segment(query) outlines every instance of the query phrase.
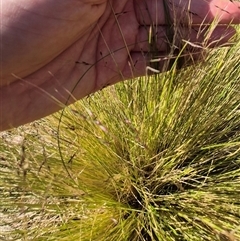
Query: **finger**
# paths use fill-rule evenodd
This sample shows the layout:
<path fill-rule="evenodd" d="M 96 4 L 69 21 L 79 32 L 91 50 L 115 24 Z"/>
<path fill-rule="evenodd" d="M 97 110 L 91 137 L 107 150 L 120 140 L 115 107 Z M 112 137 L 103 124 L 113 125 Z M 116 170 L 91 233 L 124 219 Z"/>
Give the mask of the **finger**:
<path fill-rule="evenodd" d="M 213 0 L 211 1 L 210 2 L 210 9 L 211 15 L 209 15 L 209 17 L 208 21 L 210 22 L 214 19 L 216 18 L 221 24 L 230 24 L 228 23 L 235 24 L 239 24 L 240 22 L 240 3 L 236 1 L 228 0 Z"/>
<path fill-rule="evenodd" d="M 140 27 L 138 35 L 136 39 L 136 43 L 132 49 L 130 44 L 129 46 L 132 52 L 147 52 L 156 51 L 165 52 L 173 45 L 180 48 L 188 42 L 186 49 L 194 47 L 192 46 L 201 47 L 209 47 L 214 48 L 212 47 L 222 46 L 230 41 L 230 39 L 234 36 L 236 32 L 234 28 L 232 27 L 219 26 L 212 31 L 205 27 L 205 28 L 196 27 L 189 30 L 189 28 L 183 28 L 180 30 L 181 32 L 171 44 L 169 37 L 166 33 L 166 27 L 162 26 L 157 27 L 154 34 L 151 27 L 144 27 Z"/>
<path fill-rule="evenodd" d="M 136 4 L 135 9 L 136 14 L 138 21 L 140 25 L 161 25 L 168 24 L 166 20 L 168 19 L 174 19 L 182 22 L 188 24 L 190 23 L 199 25 L 203 23 L 206 24 L 212 23 L 215 19 L 221 24 L 228 24 L 232 23 L 235 24 L 240 23 L 240 3 L 235 1 L 225 0 L 175 0 L 163 2 L 166 0 L 141 0 Z"/>

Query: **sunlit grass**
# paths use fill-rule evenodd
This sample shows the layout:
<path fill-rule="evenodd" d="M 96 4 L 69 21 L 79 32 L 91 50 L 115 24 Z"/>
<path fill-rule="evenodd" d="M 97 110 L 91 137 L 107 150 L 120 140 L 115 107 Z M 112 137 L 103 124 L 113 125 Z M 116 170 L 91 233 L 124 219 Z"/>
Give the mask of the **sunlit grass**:
<path fill-rule="evenodd" d="M 0 225 L 0 240 L 32 240 L 135 241 L 193 241 L 208 240 L 233 241 L 240 240 L 240 94 L 239 43 L 234 47 L 214 51 L 203 63 L 178 71 L 175 65 L 166 73 L 149 77 L 147 76 L 115 85 L 93 95 L 67 108 L 62 112 L 32 124 L 2 134 L 0 146 L 0 217 L 2 221 Z M 168 37 L 171 49 L 179 37 L 170 32 Z M 156 40 L 152 35 L 149 43 L 154 53 Z M 167 70 L 173 61 L 169 60 L 165 67 Z M 166 22 L 172 25 L 170 17 Z"/>
<path fill-rule="evenodd" d="M 0 202 L 0 213 L 4 213 L 2 237 L 8 240 L 57 240 L 136 241 L 179 240 L 183 241 L 214 240 L 240 240 L 240 92 L 239 43 L 232 48 L 216 51 L 203 63 L 178 72 L 173 66 L 171 71 L 160 75 L 128 81 L 106 89 L 87 98 L 67 108 L 61 113 L 3 135 L 0 147 L 0 165 L 1 169 L 0 180 L 1 191 Z"/>

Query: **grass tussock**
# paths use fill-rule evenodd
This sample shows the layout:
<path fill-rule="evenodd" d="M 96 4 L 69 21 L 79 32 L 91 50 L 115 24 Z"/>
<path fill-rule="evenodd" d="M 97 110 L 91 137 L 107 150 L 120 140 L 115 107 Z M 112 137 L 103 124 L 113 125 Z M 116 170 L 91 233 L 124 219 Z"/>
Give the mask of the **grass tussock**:
<path fill-rule="evenodd" d="M 239 44 L 232 48 L 214 52 L 204 63 L 179 71 L 173 67 L 168 73 L 125 82 L 103 90 L 73 105 L 56 115 L 32 124 L 2 135 L 0 163 L 1 173 L 0 184 L 1 188 L 0 209 L 3 216 L 2 233 L 3 240 L 46 240 L 147 241 L 198 241 L 202 240 L 235 241 L 240 240 L 240 92 Z"/>
<path fill-rule="evenodd" d="M 182 66 L 182 62 L 195 62 L 194 58 L 179 58 L 177 62 L 170 58 L 163 67 L 167 70 L 172 66 L 168 72 L 153 76 L 147 76 L 118 84 L 103 90 L 69 107 L 55 115 L 9 132 L 2 133 L 0 143 L 0 219 L 0 240 L 40 240 L 123 241 L 240 241 L 240 84 L 239 52 L 240 42 L 236 46 L 215 51 L 203 62 L 180 71 L 176 69 Z M 178 38 L 182 34 L 170 28 L 167 38 L 169 42 L 170 55 L 183 54 L 190 46 L 175 47 Z M 153 61 L 151 68 L 156 71 L 154 61 L 156 50 L 155 28 L 151 26 L 152 34 L 149 39 Z M 165 21 L 174 26 L 170 17 Z"/>

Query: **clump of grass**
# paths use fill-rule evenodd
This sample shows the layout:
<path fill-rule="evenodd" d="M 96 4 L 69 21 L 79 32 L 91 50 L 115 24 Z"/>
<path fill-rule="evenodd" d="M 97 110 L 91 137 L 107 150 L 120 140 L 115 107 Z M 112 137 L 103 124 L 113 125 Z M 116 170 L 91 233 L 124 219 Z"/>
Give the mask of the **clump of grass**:
<path fill-rule="evenodd" d="M 240 141 L 239 48 L 239 44 L 232 48 L 214 52 L 204 63 L 191 67 L 180 72 L 173 67 L 169 72 L 159 75 L 125 82 L 106 89 L 65 109 L 61 114 L 43 120 L 32 127 L 33 132 L 15 130 L 17 137 L 22 136 L 22 141 L 16 144 L 4 141 L 1 146 L 1 168 L 5 168 L 0 180 L 2 188 L 1 205 L 2 212 L 8 216 L 7 226 L 11 228 L 4 236 L 24 240 L 78 240 L 161 241 L 179 240 L 183 241 L 214 240 L 240 240 Z"/>
<path fill-rule="evenodd" d="M 239 43 L 231 49 L 216 50 L 204 62 L 181 71 L 176 70 L 180 61 L 169 60 L 163 68 L 171 71 L 151 77 L 147 76 L 115 85 L 91 96 L 67 108 L 62 112 L 28 126 L 3 134 L 0 147 L 0 184 L 2 193 L 0 197 L 0 213 L 3 217 L 1 238 L 9 240 L 46 240 L 147 241 L 173 241 L 224 240 L 233 241 L 240 240 L 240 128 Z M 178 38 L 170 32 L 168 38 L 171 51 Z M 156 52 L 155 45 L 156 41 L 154 32 L 150 43 L 152 55 Z M 176 49 L 179 53 L 187 49 Z"/>
<path fill-rule="evenodd" d="M 79 177 L 79 184 L 86 194 L 85 198 L 90 217 L 79 222 L 82 228 L 80 236 L 83 240 L 221 240 L 225 239 L 236 240 L 240 238 L 239 203 L 240 168 L 239 139 L 239 85 L 237 75 L 238 57 L 234 58 L 234 53 L 228 50 L 219 53 L 218 58 L 214 57 L 209 60 L 209 66 L 198 66 L 198 71 L 187 70 L 178 74 L 173 70 L 167 74 L 152 78 L 137 80 L 120 85 L 85 101 L 67 112 L 60 129 L 69 130 L 69 138 L 76 140 L 81 152 L 79 160 L 74 159 L 76 163 L 75 168 L 82 166 L 82 171 Z M 65 136 L 67 131 L 62 131 Z"/>

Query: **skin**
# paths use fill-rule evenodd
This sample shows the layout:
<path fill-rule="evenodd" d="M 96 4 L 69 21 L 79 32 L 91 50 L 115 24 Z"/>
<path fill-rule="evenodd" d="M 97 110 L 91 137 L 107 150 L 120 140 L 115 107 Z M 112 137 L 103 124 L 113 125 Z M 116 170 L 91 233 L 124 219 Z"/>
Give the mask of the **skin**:
<path fill-rule="evenodd" d="M 69 104 L 111 84 L 134 77 L 145 75 L 150 58 L 149 35 L 150 26 L 154 25 L 157 32 L 157 38 L 155 46 L 159 60 L 157 70 L 164 71 L 164 57 L 168 55 L 169 46 L 167 42 L 166 33 L 169 27 L 164 14 L 163 0 L 35 0 L 3 0 L 1 14 L 1 59 L 0 94 L 0 130 L 4 130 L 19 126 L 46 116 L 60 109 Z M 222 46 L 232 38 L 236 31 L 228 24 L 240 24 L 240 4 L 234 1 L 222 0 L 171 0 L 169 7 L 172 18 L 182 19 L 186 26 L 189 20 L 192 28 L 182 27 L 181 31 L 186 34 L 182 37 L 196 45 L 214 47 Z M 211 33 L 207 41 L 203 39 L 207 30 L 206 26 L 216 19 L 218 23 L 217 27 Z M 189 51 L 193 53 L 200 50 L 189 47 Z"/>

